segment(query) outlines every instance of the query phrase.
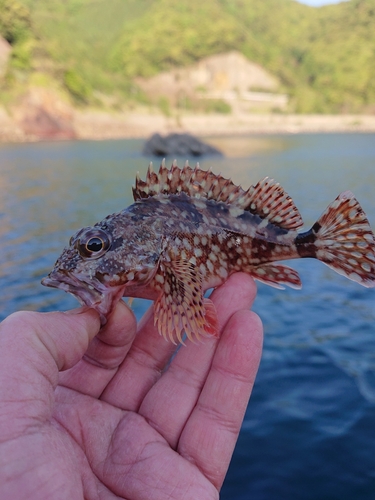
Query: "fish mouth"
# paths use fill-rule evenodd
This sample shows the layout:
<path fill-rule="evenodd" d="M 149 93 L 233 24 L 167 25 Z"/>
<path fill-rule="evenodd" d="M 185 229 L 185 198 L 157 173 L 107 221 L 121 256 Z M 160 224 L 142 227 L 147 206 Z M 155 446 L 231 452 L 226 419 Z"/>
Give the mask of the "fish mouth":
<path fill-rule="evenodd" d="M 54 270 L 46 277 L 42 279 L 41 283 L 45 286 L 60 289 L 71 294 L 79 301 L 81 305 L 85 305 L 96 310 L 99 313 L 102 326 L 106 323 L 109 315 L 118 301 L 123 295 L 125 285 L 110 287 L 106 286 L 95 278 L 88 279 L 83 276 L 75 275 L 69 273 Z"/>

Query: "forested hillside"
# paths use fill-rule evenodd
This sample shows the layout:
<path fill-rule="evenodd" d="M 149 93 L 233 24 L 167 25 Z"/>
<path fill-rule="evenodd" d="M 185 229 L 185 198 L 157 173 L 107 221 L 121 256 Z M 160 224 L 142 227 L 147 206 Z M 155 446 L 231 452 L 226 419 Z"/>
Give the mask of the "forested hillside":
<path fill-rule="evenodd" d="M 354 0 L 320 8 L 309 7 L 292 0 L 181 0 L 67 0 L 0 0 L 0 34 L 11 43 L 13 50 L 7 73 L 2 84 L 2 95 L 9 98 L 26 85 L 32 84 L 61 86 L 66 89 L 77 103 L 92 104 L 108 101 L 119 103 L 141 96 L 135 90 L 133 79 L 138 76 L 150 76 L 172 67 L 188 65 L 208 55 L 235 49 L 274 74 L 291 97 L 291 112 L 375 112 L 375 0 Z"/>

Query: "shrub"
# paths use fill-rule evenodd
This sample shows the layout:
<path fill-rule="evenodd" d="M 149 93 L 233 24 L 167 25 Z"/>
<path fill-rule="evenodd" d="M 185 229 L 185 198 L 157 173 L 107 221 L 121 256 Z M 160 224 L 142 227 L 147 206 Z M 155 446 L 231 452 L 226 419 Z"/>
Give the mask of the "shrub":
<path fill-rule="evenodd" d="M 92 94 L 92 90 L 90 86 L 76 71 L 72 69 L 68 69 L 64 74 L 64 84 L 67 89 L 74 99 L 83 103 L 87 103 Z"/>

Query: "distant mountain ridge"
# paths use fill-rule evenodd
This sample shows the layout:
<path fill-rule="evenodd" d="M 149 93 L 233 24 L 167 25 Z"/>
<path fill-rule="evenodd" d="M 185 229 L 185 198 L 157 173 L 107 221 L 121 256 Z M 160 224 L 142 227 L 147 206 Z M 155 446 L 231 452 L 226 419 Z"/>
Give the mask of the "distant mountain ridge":
<path fill-rule="evenodd" d="M 135 78 L 148 77 L 175 67 L 185 67 L 205 57 L 234 50 L 239 52 L 275 76 L 281 84 L 280 91 L 290 95 L 290 110 L 305 113 L 375 113 L 375 0 L 354 0 L 318 8 L 303 5 L 293 0 L 180 0 L 64 0 L 0 0 L 0 34 L 10 42 L 13 49 L 7 74 L 3 77 L 2 94 L 8 99 L 27 85 L 35 84 L 65 88 L 78 104 L 105 104 L 120 108 L 122 103 L 145 98 L 136 89 Z"/>

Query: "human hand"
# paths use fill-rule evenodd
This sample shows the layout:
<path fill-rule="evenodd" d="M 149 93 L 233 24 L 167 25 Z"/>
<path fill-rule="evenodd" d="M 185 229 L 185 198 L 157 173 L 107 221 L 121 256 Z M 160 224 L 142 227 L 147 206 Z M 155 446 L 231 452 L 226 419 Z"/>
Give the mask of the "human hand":
<path fill-rule="evenodd" d="M 42 313 L 23 312 L 10 315 L 0 326 L 0 499 L 5 500 L 76 500 L 80 499 L 175 500 L 217 500 L 237 438 L 260 360 L 262 339 L 262 328 L 259 318 L 249 310 L 256 292 L 253 280 L 245 274 L 235 274 L 210 296 L 217 308 L 221 334 L 220 339 L 209 338 L 198 344 L 187 342 L 170 361 L 176 347 L 159 336 L 153 325 L 152 308 L 145 315 L 138 327 L 137 335 L 134 315 L 123 302 L 119 303 L 104 328 L 100 330 L 99 318 L 95 310 L 83 308 L 65 313 Z"/>

